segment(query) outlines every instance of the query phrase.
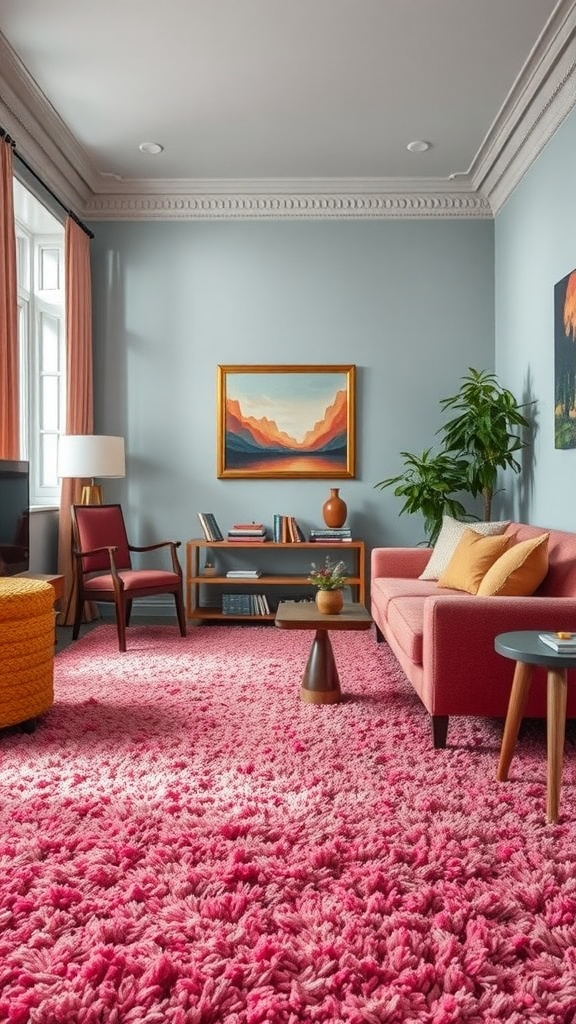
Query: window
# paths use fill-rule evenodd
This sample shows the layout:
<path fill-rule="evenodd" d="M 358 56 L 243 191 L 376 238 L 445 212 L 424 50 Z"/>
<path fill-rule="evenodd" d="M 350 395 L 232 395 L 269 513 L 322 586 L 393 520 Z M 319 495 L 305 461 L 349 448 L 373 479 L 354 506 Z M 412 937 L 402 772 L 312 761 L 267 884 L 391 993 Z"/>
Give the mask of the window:
<path fill-rule="evenodd" d="M 20 182 L 14 180 L 14 202 L 17 250 L 18 309 L 20 375 L 21 457 L 30 461 L 30 505 L 53 505 L 59 502 L 60 488 L 57 472 L 58 436 L 64 430 L 65 408 L 65 354 L 64 227 Z"/>

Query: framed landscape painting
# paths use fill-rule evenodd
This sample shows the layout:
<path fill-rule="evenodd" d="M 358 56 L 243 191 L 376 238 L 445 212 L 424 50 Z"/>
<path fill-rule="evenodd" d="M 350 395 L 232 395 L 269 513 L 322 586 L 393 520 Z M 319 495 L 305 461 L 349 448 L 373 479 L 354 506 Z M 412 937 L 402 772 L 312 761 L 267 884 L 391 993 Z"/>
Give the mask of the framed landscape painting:
<path fill-rule="evenodd" d="M 218 370 L 218 478 L 353 478 L 355 474 L 355 365 L 219 365 Z"/>

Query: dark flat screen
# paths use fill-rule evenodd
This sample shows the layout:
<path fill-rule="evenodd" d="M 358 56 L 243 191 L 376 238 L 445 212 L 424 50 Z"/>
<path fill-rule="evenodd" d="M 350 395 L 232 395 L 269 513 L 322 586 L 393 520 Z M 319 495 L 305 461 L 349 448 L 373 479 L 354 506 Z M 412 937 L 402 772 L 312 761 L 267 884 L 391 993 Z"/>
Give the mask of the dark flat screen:
<path fill-rule="evenodd" d="M 0 460 L 0 576 L 13 575 L 29 570 L 29 463 L 21 461 Z"/>

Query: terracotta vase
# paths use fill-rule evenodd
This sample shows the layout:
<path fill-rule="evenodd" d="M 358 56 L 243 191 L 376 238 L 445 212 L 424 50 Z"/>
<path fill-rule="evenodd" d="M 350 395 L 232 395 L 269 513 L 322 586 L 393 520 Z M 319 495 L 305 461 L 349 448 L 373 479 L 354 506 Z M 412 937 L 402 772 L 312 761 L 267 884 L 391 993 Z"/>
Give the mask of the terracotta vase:
<path fill-rule="evenodd" d="M 342 609 L 344 601 L 342 590 L 317 590 L 315 601 L 319 612 L 322 614 L 338 614 Z"/>
<path fill-rule="evenodd" d="M 347 506 L 343 499 L 339 496 L 339 488 L 331 488 L 330 495 L 328 499 L 324 502 L 322 510 L 324 521 L 329 528 L 339 528 L 343 526 L 346 520 L 347 512 Z"/>

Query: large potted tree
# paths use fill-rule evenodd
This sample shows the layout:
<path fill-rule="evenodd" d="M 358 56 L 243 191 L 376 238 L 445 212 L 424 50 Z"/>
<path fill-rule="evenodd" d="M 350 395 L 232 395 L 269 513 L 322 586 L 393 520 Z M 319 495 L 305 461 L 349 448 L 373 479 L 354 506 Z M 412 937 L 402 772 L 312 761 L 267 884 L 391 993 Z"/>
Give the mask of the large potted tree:
<path fill-rule="evenodd" d="M 451 411 L 457 413 L 436 432 L 443 438 L 438 452 L 434 455 L 429 448 L 419 456 L 403 451 L 404 472 L 376 483 L 377 488 L 394 487 L 394 495 L 405 498 L 400 513 L 419 513 L 423 516 L 427 543 L 434 544 L 440 531 L 443 515 L 448 514 L 465 521 L 478 518 L 466 509 L 458 495 L 468 494 L 473 498 L 482 497 L 484 521 L 490 521 L 498 471 L 502 469 L 509 469 L 518 474 L 522 466 L 516 456 L 528 443 L 525 435 L 530 425 L 522 410 L 528 406 L 518 403 L 512 392 L 502 387 L 493 373 L 469 368 L 457 393 L 439 401 L 443 412 Z"/>

